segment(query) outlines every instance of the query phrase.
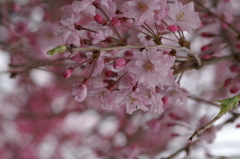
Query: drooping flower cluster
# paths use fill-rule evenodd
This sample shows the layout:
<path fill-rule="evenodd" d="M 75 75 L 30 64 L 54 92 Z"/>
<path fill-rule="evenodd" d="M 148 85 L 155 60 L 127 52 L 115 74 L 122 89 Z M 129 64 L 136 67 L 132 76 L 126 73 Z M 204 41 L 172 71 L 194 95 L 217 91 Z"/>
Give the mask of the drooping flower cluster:
<path fill-rule="evenodd" d="M 0 35 L 0 106 L 1 110 L 0 127 L 1 151 L 0 158 L 36 159 L 57 158 L 117 158 L 121 159 L 130 158 L 190 158 L 198 158 L 202 141 L 212 143 L 216 137 L 217 131 L 225 125 L 239 118 L 239 107 L 235 110 L 229 111 L 221 123 L 215 125 L 201 133 L 197 129 L 203 130 L 213 117 L 214 113 L 218 113 L 215 107 L 210 110 L 216 99 L 224 99 L 240 94 L 240 37 L 239 5 L 237 0 L 220 0 L 216 1 L 198 0 L 186 4 L 185 0 L 85 0 L 31 1 L 27 0 L 11 1 L 2 0 L 0 4 L 1 18 Z M 201 158 L 218 158 L 221 154 L 213 155 L 204 146 Z M 193 139 L 192 143 L 187 140 L 192 133 L 198 136 L 198 140 Z M 60 24 L 56 32 L 60 40 L 54 35 L 54 30 Z M 240 124 L 235 121 L 234 126 L 240 129 Z M 193 3 L 198 11 L 195 12 Z M 203 23 L 200 24 L 199 15 Z M 63 16 L 57 13 L 62 11 Z M 178 145 L 172 148 L 171 144 Z M 195 31 L 201 24 L 201 28 Z"/>
<path fill-rule="evenodd" d="M 197 11 L 195 13 L 193 3 L 183 5 L 178 1 L 173 4 L 168 5 L 166 0 L 154 0 L 150 1 L 144 0 L 133 0 L 124 2 L 108 0 L 96 1 L 74 1 L 72 5 L 69 5 L 62 8 L 64 15 L 61 20 L 61 25 L 57 31 L 61 38 L 64 45 L 69 45 L 71 51 L 80 46 L 89 47 L 98 46 L 102 47 L 136 45 L 140 46 L 135 49 L 130 47 L 123 50 L 101 51 L 99 50 L 92 53 L 85 51 L 86 57 L 86 66 L 89 71 L 89 76 L 84 79 L 90 81 L 89 84 L 73 84 L 73 94 L 78 102 L 83 101 L 87 95 L 96 97 L 100 99 L 102 107 L 108 109 L 115 109 L 119 107 L 126 107 L 128 113 L 132 113 L 138 109 L 142 109 L 143 111 L 150 110 L 157 113 L 163 112 L 165 106 L 169 105 L 174 106 L 171 103 L 185 104 L 186 100 L 178 95 L 185 94 L 174 80 L 173 69 L 176 54 L 172 53 L 175 50 L 153 47 L 155 48 L 143 48 L 149 46 L 162 44 L 162 39 L 165 38 L 162 33 L 170 33 L 179 30 L 182 32 L 186 31 L 190 33 L 195 29 L 200 26 L 200 22 Z M 179 34 L 179 45 L 189 47 L 183 42 L 187 40 L 183 36 L 183 34 Z"/>

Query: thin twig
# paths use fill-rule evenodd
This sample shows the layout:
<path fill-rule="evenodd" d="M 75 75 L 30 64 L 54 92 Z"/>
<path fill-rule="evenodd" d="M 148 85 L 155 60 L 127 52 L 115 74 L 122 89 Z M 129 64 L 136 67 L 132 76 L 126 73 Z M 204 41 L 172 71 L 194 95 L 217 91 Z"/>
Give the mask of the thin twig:
<path fill-rule="evenodd" d="M 200 66 L 199 67 L 195 61 L 189 61 L 185 63 L 185 64 L 178 68 L 179 69 L 174 70 L 174 73 L 175 75 L 180 73 L 186 71 L 194 69 L 199 69 L 204 66 L 214 64 L 215 64 L 225 61 L 232 60 L 235 58 L 232 56 L 225 56 L 221 57 L 214 57 L 210 59 L 200 61 L 202 62 L 202 65 Z"/>
<path fill-rule="evenodd" d="M 240 36 L 240 33 L 239 32 L 234 26 L 227 22 L 223 19 L 218 16 L 207 8 L 200 2 L 196 1 L 198 0 L 193 0 L 198 6 L 202 7 L 205 11 L 209 13 L 220 21 L 228 25 L 229 28 L 233 31 L 239 36 Z"/>
<path fill-rule="evenodd" d="M 190 146 L 194 145 L 200 140 L 197 140 L 193 142 L 188 144 L 188 145 L 185 146 L 176 151 L 176 152 L 165 158 L 163 159 L 174 159 L 177 155 L 183 151 L 184 151 L 190 148 Z"/>
<path fill-rule="evenodd" d="M 217 120 L 221 118 L 224 114 L 220 114 L 218 115 L 209 122 L 204 126 L 200 128 L 192 134 L 192 135 L 188 140 L 192 141 L 192 139 L 198 136 L 202 133 L 207 129 L 211 127 Z"/>
<path fill-rule="evenodd" d="M 162 44 L 158 45 L 146 46 L 141 46 L 129 45 L 130 44 L 123 46 L 112 47 L 102 48 L 94 48 L 96 47 L 87 48 L 79 47 L 73 48 L 73 51 L 92 51 L 97 50 L 101 52 L 104 51 L 116 50 L 121 49 L 139 49 L 143 48 L 147 49 L 154 48 L 165 48 L 172 49 L 177 51 L 178 50 L 184 50 L 193 55 L 197 61 L 197 63 L 199 67 L 203 65 L 202 64 L 201 60 L 196 53 L 189 49 L 190 48 L 182 47 L 176 47 Z"/>

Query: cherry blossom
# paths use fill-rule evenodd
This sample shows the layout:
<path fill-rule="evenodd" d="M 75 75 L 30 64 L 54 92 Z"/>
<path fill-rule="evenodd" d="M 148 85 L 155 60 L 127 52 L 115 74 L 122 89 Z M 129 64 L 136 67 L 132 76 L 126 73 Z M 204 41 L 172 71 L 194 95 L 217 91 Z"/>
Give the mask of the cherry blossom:
<path fill-rule="evenodd" d="M 237 106 L 223 114 L 220 122 L 211 124 L 221 116 L 214 118 L 222 108 L 214 101 L 225 99 L 238 99 L 240 91 L 240 67 L 239 63 L 240 39 L 240 26 L 237 0 L 202 1 L 158 0 L 84 0 L 32 1 L 28 0 L 14 1 L 2 0 L 0 6 L 1 20 L 0 29 L 0 104 L 1 113 L 0 124 L 0 137 L 1 145 L 0 158 L 12 159 L 89 158 L 117 158 L 122 159 L 133 158 L 219 158 L 219 156 L 234 157 L 219 150 L 215 155 L 211 148 L 205 148 L 210 143 L 214 145 L 217 134 L 220 139 L 222 133 L 216 134 L 227 127 L 239 128 L 239 101 L 233 101 Z"/>
<path fill-rule="evenodd" d="M 147 49 L 149 50 L 137 51 L 133 52 L 133 54 L 134 54 L 132 59 L 127 65 L 130 76 L 137 82 L 141 83 L 148 87 L 152 87 L 152 88 L 158 85 L 161 87 L 165 84 L 165 81 L 167 76 L 171 71 L 170 67 L 171 68 L 175 59 L 175 58 L 168 55 L 163 55 L 163 51 L 158 51 L 155 49 Z"/>
<path fill-rule="evenodd" d="M 78 22 L 80 19 L 80 15 L 78 13 L 74 12 L 72 6 L 70 5 L 63 7 L 61 10 L 65 13 L 61 20 L 61 24 L 63 24 L 56 30 L 56 34 L 61 37 L 61 41 L 63 45 L 64 44 L 67 42 L 69 44 L 73 43 L 74 45 L 79 46 L 80 46 L 79 34 L 77 30 L 76 31 L 75 26 L 74 24 Z"/>
<path fill-rule="evenodd" d="M 87 94 L 87 86 L 84 84 L 79 83 L 75 83 L 74 85 L 73 83 L 72 94 L 74 97 L 75 95 L 74 99 L 79 102 L 81 102 L 86 98 Z"/>
<path fill-rule="evenodd" d="M 122 12 L 123 10 L 124 14 L 126 17 L 135 18 L 135 24 L 138 25 L 144 24 L 145 21 L 149 21 L 152 22 L 154 17 L 154 11 L 160 8 L 158 6 L 159 0 L 154 0 L 150 1 L 146 0 L 132 0 L 124 3 L 122 7 Z"/>
<path fill-rule="evenodd" d="M 175 3 L 171 4 L 169 4 L 170 8 L 169 15 L 168 13 L 169 21 L 169 25 L 176 25 L 180 27 L 183 31 L 188 31 L 186 32 L 192 33 L 192 29 L 195 29 L 199 27 L 201 23 L 200 19 L 199 18 L 199 14 L 196 12 L 194 12 L 194 6 L 193 2 L 191 2 L 187 4 L 183 5 L 183 4 L 177 1 Z"/>

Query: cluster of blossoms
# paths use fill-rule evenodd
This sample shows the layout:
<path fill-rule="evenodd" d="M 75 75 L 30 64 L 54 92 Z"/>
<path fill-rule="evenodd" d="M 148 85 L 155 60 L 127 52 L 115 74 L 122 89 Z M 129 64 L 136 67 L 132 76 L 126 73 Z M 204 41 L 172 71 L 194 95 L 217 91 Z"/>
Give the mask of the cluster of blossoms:
<path fill-rule="evenodd" d="M 128 113 L 133 113 L 136 109 L 149 110 L 156 113 L 162 113 L 167 106 L 185 105 L 187 93 L 183 91 L 175 80 L 173 75 L 176 57 L 177 57 L 175 48 L 177 44 L 188 49 L 190 47 L 184 36 L 183 31 L 190 33 L 201 25 L 198 13 L 194 11 L 193 3 L 183 5 L 182 3 L 177 1 L 169 5 L 166 0 L 134 0 L 123 2 L 119 0 L 84 0 L 82 1 L 75 1 L 70 5 L 65 6 L 61 9 L 64 13 L 61 20 L 61 25 L 56 31 L 63 45 L 68 47 L 62 51 L 66 50 L 72 53 L 67 57 L 73 57 L 78 53 L 84 55 L 85 59 L 79 64 L 73 67 L 68 68 L 63 74 L 64 78 L 69 78 L 76 67 L 84 64 L 89 72 L 86 78 L 80 83 L 73 84 L 73 94 L 78 102 L 82 102 L 87 96 L 95 96 L 101 100 L 101 106 L 106 109 L 115 109 L 119 107 L 126 107 Z M 167 41 L 173 35 L 175 35 L 177 43 Z M 163 43 L 163 39 L 166 39 L 166 47 L 160 47 Z M 84 48 L 92 50 L 92 52 L 84 50 Z M 106 50 L 96 48 L 110 48 Z M 125 47 L 120 50 L 116 47 Z"/>
<path fill-rule="evenodd" d="M 240 23 L 239 18 L 240 14 L 238 0 L 196 0 L 187 4 L 185 0 L 81 0 L 36 1 L 25 0 L 13 1 L 1 0 L 0 7 L 0 57 L 0 101 L 1 105 L 0 140 L 1 149 L 0 158 L 14 159 L 81 158 L 91 159 L 98 158 L 185 158 L 204 158 L 219 158 L 221 151 L 214 155 L 210 149 L 206 149 L 205 142 L 212 143 L 216 137 L 216 132 L 233 120 L 236 128 L 240 128 L 239 120 L 240 114 L 238 109 L 229 111 L 220 124 L 213 125 L 208 129 L 210 120 L 218 110 L 213 105 L 220 105 L 212 101 L 229 98 L 240 93 Z M 191 142 L 186 141 L 194 138 L 200 136 L 198 140 Z M 2 66 L 4 62 L 7 71 L 2 72 Z M 53 35 L 55 29 L 58 36 Z M 55 47 L 46 54 L 48 49 Z M 204 150 L 200 154 L 199 149 Z"/>

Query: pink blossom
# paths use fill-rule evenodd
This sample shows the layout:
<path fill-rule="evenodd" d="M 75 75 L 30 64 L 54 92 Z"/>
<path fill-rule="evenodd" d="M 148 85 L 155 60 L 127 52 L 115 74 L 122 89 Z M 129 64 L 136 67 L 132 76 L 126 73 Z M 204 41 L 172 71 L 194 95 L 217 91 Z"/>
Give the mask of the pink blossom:
<path fill-rule="evenodd" d="M 154 14 L 154 18 L 157 22 L 159 24 L 163 18 L 164 18 L 168 15 L 169 9 L 167 5 L 167 0 L 158 0 L 157 4 L 155 5 L 159 6 L 154 10 L 155 16 Z"/>
<path fill-rule="evenodd" d="M 150 109 L 149 109 L 151 112 L 161 114 L 163 111 L 163 102 L 162 100 L 163 94 L 160 94 L 162 93 L 156 91 L 155 88 L 151 89 L 147 89 L 146 87 L 141 84 L 139 84 L 136 91 L 134 92 L 140 94 L 141 94 L 145 96 L 144 100 L 144 104 L 148 107 L 150 107 Z"/>
<path fill-rule="evenodd" d="M 117 94 L 118 98 L 117 96 L 116 99 L 117 105 L 119 105 L 119 107 L 126 107 L 126 109 L 127 113 L 131 114 L 138 109 L 143 109 L 141 110 L 146 111 L 149 109 L 145 106 L 144 102 L 146 99 L 143 94 L 136 93 L 134 92 L 130 89 L 121 89 Z"/>
<path fill-rule="evenodd" d="M 72 87 L 72 95 L 75 96 L 74 99 L 79 102 L 81 102 L 86 98 L 87 94 L 87 86 L 84 84 L 80 83 L 76 83 L 72 85 L 73 89 Z"/>
<path fill-rule="evenodd" d="M 154 10 L 158 9 L 159 7 L 160 6 L 156 5 L 159 0 L 133 0 L 125 2 L 122 6 L 122 10 L 125 16 L 131 18 L 135 18 L 135 24 L 138 25 L 142 25 L 146 20 L 149 21 L 153 21 L 154 13 L 155 15 Z"/>
<path fill-rule="evenodd" d="M 91 76 L 96 76 L 102 73 L 103 68 L 105 67 L 103 58 L 101 56 L 94 62 L 97 64 L 90 63 L 92 64 L 88 63 L 87 64 L 86 66 L 88 71 L 91 72 L 93 68 L 93 71 Z M 105 52 L 100 53 L 102 54 Z"/>
<path fill-rule="evenodd" d="M 176 1 L 175 3 L 171 4 L 169 4 L 170 8 L 169 15 L 168 13 L 169 21 L 169 25 L 176 25 L 180 27 L 183 31 L 188 31 L 186 32 L 191 33 L 192 31 L 192 29 L 197 29 L 201 24 L 201 22 L 199 18 L 199 14 L 196 12 L 194 12 L 194 3 L 192 2 L 189 3 L 184 5 L 183 6 L 181 2 Z"/>
<path fill-rule="evenodd" d="M 113 1 L 112 3 L 112 0 L 101 0 L 100 3 L 102 8 L 106 14 L 110 19 L 110 20 L 115 16 L 116 10 L 116 5 Z"/>
<path fill-rule="evenodd" d="M 74 24 L 78 22 L 80 19 L 80 14 L 75 13 L 71 5 L 67 5 L 69 6 L 64 6 L 61 10 L 65 13 L 62 17 L 61 22 L 62 25 L 56 30 L 56 34 L 60 37 L 60 40 L 62 44 L 68 43 L 69 44 L 73 43 L 76 46 L 80 46 L 79 30 L 78 32 L 76 29 Z"/>
<path fill-rule="evenodd" d="M 91 42 L 94 44 L 100 43 L 99 42 L 104 40 L 108 38 L 110 36 L 112 36 L 113 32 L 111 28 L 107 27 L 103 27 L 103 29 L 101 29 L 94 34 L 93 36 L 94 40 Z"/>
<path fill-rule="evenodd" d="M 171 68 L 174 62 L 175 58 L 171 56 L 167 55 L 163 55 L 163 51 L 158 51 L 155 49 L 145 49 L 141 52 L 142 51 L 135 51 L 132 59 L 127 65 L 129 74 L 133 79 L 140 83 L 141 83 L 146 86 L 149 87 L 155 88 L 155 86 L 160 85 L 160 88 L 165 83 L 169 73 L 171 72 Z"/>
<path fill-rule="evenodd" d="M 220 2 L 219 4 L 218 2 L 217 8 L 212 9 L 212 10 L 217 16 L 218 14 L 220 18 L 225 21 L 229 23 L 233 21 L 233 8 L 231 4 L 232 3 L 224 2 Z M 227 27 L 227 25 L 226 24 L 221 22 L 223 24 L 221 25 Z"/>
<path fill-rule="evenodd" d="M 164 101 L 163 102 L 165 103 L 165 107 L 172 106 L 183 106 L 187 104 L 187 98 L 188 94 L 182 90 L 178 84 L 176 83 L 173 84 L 169 86 L 165 86 L 164 89 L 165 90 L 162 90 L 161 94 L 163 94 L 164 98 L 163 97 Z"/>
<path fill-rule="evenodd" d="M 100 99 L 101 101 L 101 107 L 105 109 L 112 110 L 116 109 L 117 108 L 115 100 L 115 95 L 112 94 L 109 90 L 105 88 L 102 88 L 95 91 L 97 92 L 93 95 L 96 97 Z"/>

